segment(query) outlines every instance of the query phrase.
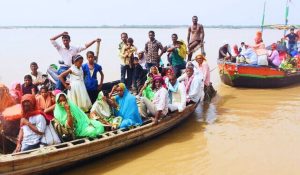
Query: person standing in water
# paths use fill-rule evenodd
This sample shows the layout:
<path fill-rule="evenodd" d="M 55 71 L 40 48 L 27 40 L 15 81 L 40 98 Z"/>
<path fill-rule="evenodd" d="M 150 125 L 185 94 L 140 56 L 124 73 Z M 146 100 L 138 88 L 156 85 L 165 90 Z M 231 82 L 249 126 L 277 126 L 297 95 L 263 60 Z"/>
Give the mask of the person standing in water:
<path fill-rule="evenodd" d="M 200 47 L 201 47 L 201 54 L 204 54 L 204 30 L 203 25 L 198 23 L 198 18 L 197 16 L 193 16 L 192 19 L 193 24 L 188 28 L 188 34 L 187 38 L 188 48 L 188 61 L 192 61 L 191 60 L 193 53 L 194 52 Z"/>

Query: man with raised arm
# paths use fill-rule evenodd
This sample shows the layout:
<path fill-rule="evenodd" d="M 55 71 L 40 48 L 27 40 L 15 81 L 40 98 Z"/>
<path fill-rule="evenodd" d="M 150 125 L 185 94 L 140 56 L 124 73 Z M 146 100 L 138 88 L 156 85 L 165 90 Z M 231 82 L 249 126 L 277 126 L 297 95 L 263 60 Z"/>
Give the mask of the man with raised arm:
<path fill-rule="evenodd" d="M 201 54 L 204 54 L 204 35 L 204 30 L 203 25 L 198 23 L 198 18 L 197 16 L 193 16 L 192 19 L 193 24 L 188 29 L 188 34 L 187 38 L 188 46 L 188 61 L 190 61 L 192 57 L 194 51 L 195 52 L 199 47 L 200 45 L 201 49 Z"/>
<path fill-rule="evenodd" d="M 61 57 L 59 60 L 59 63 L 60 67 L 58 71 L 58 75 L 59 75 L 69 69 L 72 64 L 72 56 L 76 55 L 77 54 L 86 49 L 96 42 L 98 42 L 102 41 L 98 38 L 84 45 L 86 46 L 82 47 L 78 47 L 70 46 L 70 42 L 71 40 L 69 35 L 68 32 L 64 32 L 62 33 L 57 35 L 51 38 L 50 39 L 50 40 L 52 44 L 57 50 L 58 52 Z M 56 85 L 56 89 L 64 90 L 64 87 L 60 80 L 58 80 Z M 59 38 L 62 37 L 62 40 L 63 46 L 62 46 L 55 41 Z"/>

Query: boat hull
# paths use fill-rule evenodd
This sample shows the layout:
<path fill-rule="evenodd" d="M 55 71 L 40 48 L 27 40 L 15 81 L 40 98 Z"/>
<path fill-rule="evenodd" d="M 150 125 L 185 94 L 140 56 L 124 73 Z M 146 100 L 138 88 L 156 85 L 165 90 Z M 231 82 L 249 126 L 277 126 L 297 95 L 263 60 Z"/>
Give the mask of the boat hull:
<path fill-rule="evenodd" d="M 289 86 L 295 84 L 300 83 L 300 71 L 292 73 L 283 71 L 273 68 L 265 66 L 263 66 L 237 65 L 239 64 L 224 62 L 219 62 L 218 64 L 219 70 L 219 74 L 221 79 L 224 84 L 235 87 L 260 88 L 276 88 Z"/>
<path fill-rule="evenodd" d="M 187 107 L 183 112 L 179 113 L 180 112 L 171 113 L 163 119 L 156 125 L 149 121 L 138 127 L 130 130 L 120 130 L 107 132 L 103 134 L 98 138 L 92 139 L 85 138 L 63 143 L 58 145 L 54 145 L 19 153 L 0 156 L 0 174 L 4 173 L 7 174 L 27 174 L 35 172 L 43 172 L 49 170 L 53 171 L 54 170 L 61 167 L 65 167 L 78 161 L 89 159 L 93 157 L 103 155 L 115 150 L 135 144 L 151 138 L 155 136 L 163 133 L 177 125 L 187 118 L 196 108 L 197 104 L 187 106 Z"/>

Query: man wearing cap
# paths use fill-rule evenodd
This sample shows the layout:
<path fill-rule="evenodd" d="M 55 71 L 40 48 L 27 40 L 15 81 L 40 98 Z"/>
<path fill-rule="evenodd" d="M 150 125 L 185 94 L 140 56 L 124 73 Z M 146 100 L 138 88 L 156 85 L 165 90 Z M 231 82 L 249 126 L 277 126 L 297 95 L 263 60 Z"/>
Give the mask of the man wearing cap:
<path fill-rule="evenodd" d="M 296 50 L 297 52 L 297 42 L 298 38 L 297 34 L 294 33 L 294 28 L 291 28 L 290 31 L 291 32 L 284 37 L 288 39 L 288 49 L 289 53 L 292 51 Z"/>
<path fill-rule="evenodd" d="M 76 55 L 77 54 L 86 49 L 96 42 L 100 42 L 101 40 L 98 38 L 84 45 L 86 46 L 82 47 L 78 47 L 70 46 L 70 37 L 67 31 L 57 35 L 51 38 L 50 39 L 50 40 L 52 44 L 57 50 L 61 58 L 59 61 L 59 63 L 60 67 L 58 71 L 58 75 L 59 75 L 69 69 L 72 64 L 72 56 Z M 56 89 L 64 90 L 64 86 L 62 84 L 60 80 L 58 80 L 56 85 Z M 64 47 L 60 45 L 55 40 L 61 37 L 62 37 L 62 40 Z"/>
<path fill-rule="evenodd" d="M 172 39 L 173 43 L 169 46 L 167 50 L 168 54 L 168 60 L 171 64 L 174 70 L 174 73 L 178 78 L 181 74 L 181 70 L 184 69 L 185 69 L 186 62 L 184 60 L 186 56 L 186 49 L 184 44 L 182 41 L 178 41 L 178 37 L 177 34 L 172 34 Z"/>

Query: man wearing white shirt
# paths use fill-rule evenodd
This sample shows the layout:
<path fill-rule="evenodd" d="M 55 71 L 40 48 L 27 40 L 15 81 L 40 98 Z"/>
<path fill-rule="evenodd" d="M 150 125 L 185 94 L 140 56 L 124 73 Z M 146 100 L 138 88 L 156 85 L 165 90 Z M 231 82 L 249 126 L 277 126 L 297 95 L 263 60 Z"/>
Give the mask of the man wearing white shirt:
<path fill-rule="evenodd" d="M 154 121 L 153 119 L 154 124 L 157 124 L 159 119 L 163 116 L 166 116 L 168 112 L 168 92 L 162 85 L 164 81 L 162 77 L 160 76 L 156 77 L 155 77 L 153 81 L 152 88 L 155 92 L 155 94 L 153 100 L 151 101 L 145 97 L 142 98 L 142 99 L 148 110 L 154 117 Z"/>
<path fill-rule="evenodd" d="M 191 64 L 186 67 L 186 75 L 184 80 L 184 84 L 186 89 L 187 99 L 187 104 L 196 103 L 198 102 L 203 94 L 202 82 L 203 83 L 201 76 L 200 78 L 200 75 L 194 74 L 194 68 L 193 64 Z"/>
<path fill-rule="evenodd" d="M 62 33 L 57 35 L 51 38 L 50 40 L 52 44 L 57 50 L 61 58 L 59 61 L 60 67 L 58 71 L 58 75 L 59 75 L 67 70 L 71 67 L 72 63 L 72 57 L 77 54 L 86 49 L 96 42 L 99 42 L 102 41 L 98 38 L 86 44 L 85 43 L 85 47 L 78 47 L 70 46 L 70 37 L 68 34 L 68 32 L 64 32 Z M 60 81 L 58 80 L 56 85 L 56 89 L 64 90 L 64 87 Z M 55 40 L 61 37 L 62 37 L 62 40 L 64 47 L 60 45 Z"/>
<path fill-rule="evenodd" d="M 178 110 L 178 112 L 182 112 L 186 107 L 186 92 L 184 84 L 178 81 L 175 74 L 173 74 L 164 80 L 167 86 L 169 95 L 169 103 L 168 107 L 171 112 Z"/>
<path fill-rule="evenodd" d="M 45 132 L 46 126 L 46 121 L 43 115 L 37 110 L 36 109 L 36 100 L 34 95 L 30 94 L 25 94 L 27 95 L 22 96 L 21 105 L 22 105 L 23 117 L 20 121 L 20 129 L 17 144 L 15 151 L 16 152 L 25 151 L 38 148 L 40 147 L 41 139 Z"/>

